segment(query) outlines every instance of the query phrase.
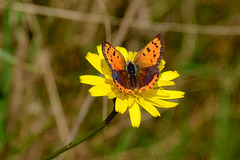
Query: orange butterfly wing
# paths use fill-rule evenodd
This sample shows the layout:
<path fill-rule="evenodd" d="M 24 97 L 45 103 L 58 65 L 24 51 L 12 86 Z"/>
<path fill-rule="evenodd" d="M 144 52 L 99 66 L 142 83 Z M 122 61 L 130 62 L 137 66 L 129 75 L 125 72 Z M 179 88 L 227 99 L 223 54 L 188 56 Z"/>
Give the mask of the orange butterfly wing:
<path fill-rule="evenodd" d="M 163 58 L 163 54 L 164 48 L 165 47 L 163 35 L 161 33 L 152 39 L 152 41 L 148 43 L 146 47 L 139 52 L 134 59 L 135 64 L 136 64 L 139 69 L 139 71 L 137 75 L 137 87 L 140 94 L 143 90 L 148 90 L 153 87 L 156 82 L 157 82 L 159 75 L 159 70 L 158 65 L 159 65 L 162 58 Z"/>
<path fill-rule="evenodd" d="M 108 42 L 104 41 L 102 44 L 102 51 L 105 59 L 108 65 L 112 72 L 112 76 L 113 80 L 116 85 L 120 90 L 120 91 L 129 93 L 130 92 L 134 94 L 134 93 L 131 86 L 129 81 L 128 74 L 125 68 L 126 63 L 124 58 L 122 54 L 118 51 L 110 44 Z"/>
<path fill-rule="evenodd" d="M 125 65 L 126 63 L 124 58 L 122 54 L 118 51 L 110 44 L 108 42 L 104 41 L 102 44 L 102 51 L 106 61 L 111 70 L 111 71 L 116 70 L 123 70 L 125 69 Z"/>
<path fill-rule="evenodd" d="M 147 46 L 143 49 L 135 56 L 134 60 L 135 64 L 141 67 L 141 68 L 146 67 L 154 66 L 155 65 L 159 65 L 161 60 L 163 56 L 164 48 L 165 47 L 163 35 L 161 33 L 154 37 L 151 42 L 147 44 Z"/>

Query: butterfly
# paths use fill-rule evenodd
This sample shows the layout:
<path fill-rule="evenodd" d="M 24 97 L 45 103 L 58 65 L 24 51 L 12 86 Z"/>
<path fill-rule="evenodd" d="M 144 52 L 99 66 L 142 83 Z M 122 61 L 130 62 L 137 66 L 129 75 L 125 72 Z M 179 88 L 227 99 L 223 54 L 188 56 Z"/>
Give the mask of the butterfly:
<path fill-rule="evenodd" d="M 102 51 L 105 59 L 109 67 L 112 72 L 112 77 L 115 84 L 119 89 L 119 90 L 123 92 L 135 94 L 136 90 L 140 93 L 145 90 L 149 90 L 157 82 L 159 75 L 159 69 L 158 67 L 163 56 L 164 48 L 165 47 L 163 35 L 161 33 L 156 36 L 139 52 L 135 56 L 133 61 L 127 61 L 126 63 L 124 56 L 109 43 L 103 40 L 102 47 Z"/>

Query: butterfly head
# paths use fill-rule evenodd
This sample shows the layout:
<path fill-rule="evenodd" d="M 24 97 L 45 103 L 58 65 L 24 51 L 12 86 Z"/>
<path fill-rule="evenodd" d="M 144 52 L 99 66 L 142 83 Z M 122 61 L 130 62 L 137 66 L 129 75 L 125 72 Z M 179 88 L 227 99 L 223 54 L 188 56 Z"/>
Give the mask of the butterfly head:
<path fill-rule="evenodd" d="M 127 60 L 125 68 L 128 74 L 131 75 L 136 75 L 137 73 L 137 69 L 138 71 L 136 64 L 134 62 L 128 61 Z"/>

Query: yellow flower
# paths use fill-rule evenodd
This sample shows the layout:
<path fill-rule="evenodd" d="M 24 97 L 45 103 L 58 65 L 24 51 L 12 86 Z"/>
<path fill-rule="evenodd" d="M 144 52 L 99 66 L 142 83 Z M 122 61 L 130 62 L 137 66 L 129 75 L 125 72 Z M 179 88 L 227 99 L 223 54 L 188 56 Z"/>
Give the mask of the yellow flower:
<path fill-rule="evenodd" d="M 156 84 L 148 91 L 136 92 L 133 94 L 131 93 L 121 92 L 117 87 L 113 81 L 111 74 L 112 74 L 110 69 L 105 60 L 102 51 L 102 45 L 97 46 L 98 54 L 95 54 L 88 52 L 86 58 L 91 64 L 95 68 L 103 75 L 103 77 L 99 76 L 91 75 L 86 75 L 80 76 L 80 82 L 94 86 L 88 90 L 92 96 L 106 96 L 110 99 L 116 98 L 115 107 L 116 111 L 122 114 L 128 109 L 132 126 L 135 127 L 139 127 L 141 121 L 141 117 L 140 106 L 150 113 L 153 117 L 157 117 L 161 115 L 155 107 L 168 108 L 175 107 L 179 103 L 166 101 L 166 100 L 171 99 L 184 98 L 184 92 L 180 91 L 169 90 L 165 90 L 161 87 L 166 86 L 171 86 L 176 84 L 172 80 L 178 77 L 180 75 L 175 71 L 167 71 L 159 74 L 159 78 Z M 126 61 L 131 60 L 132 62 L 137 52 L 127 52 L 126 48 L 120 47 L 115 47 L 124 57 Z M 161 60 L 159 67 L 159 71 L 161 72 L 165 65 L 165 61 Z"/>

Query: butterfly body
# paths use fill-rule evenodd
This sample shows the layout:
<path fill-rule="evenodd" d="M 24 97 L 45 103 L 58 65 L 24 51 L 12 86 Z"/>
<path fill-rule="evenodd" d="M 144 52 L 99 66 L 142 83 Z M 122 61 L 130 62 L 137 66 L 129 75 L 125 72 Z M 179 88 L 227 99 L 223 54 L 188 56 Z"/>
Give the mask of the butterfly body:
<path fill-rule="evenodd" d="M 102 44 L 102 48 L 103 54 L 108 65 L 112 72 L 112 76 L 113 80 L 116 85 L 120 90 L 120 91 L 135 94 L 136 88 L 140 94 L 144 90 L 148 90 L 153 87 L 153 85 L 157 82 L 159 75 L 159 69 L 158 67 L 163 56 L 164 42 L 162 34 L 158 34 L 147 46 L 136 55 L 133 61 L 125 61 L 125 59 L 121 53 L 115 49 L 112 45 L 105 41 Z"/>
<path fill-rule="evenodd" d="M 133 91 L 136 87 L 137 86 L 136 81 L 136 75 L 138 71 L 138 70 L 135 64 L 130 61 L 129 60 L 126 64 L 126 70 L 128 74 L 128 78 L 130 82 L 130 84 L 132 88 Z"/>

